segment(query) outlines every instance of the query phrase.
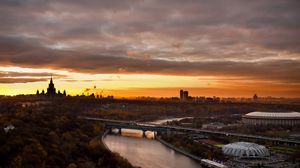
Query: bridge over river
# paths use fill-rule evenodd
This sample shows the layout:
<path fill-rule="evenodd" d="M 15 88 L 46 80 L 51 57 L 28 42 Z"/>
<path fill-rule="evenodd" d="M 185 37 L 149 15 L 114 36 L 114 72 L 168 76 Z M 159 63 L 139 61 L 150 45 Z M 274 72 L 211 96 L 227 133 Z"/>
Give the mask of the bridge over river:
<path fill-rule="evenodd" d="M 130 121 L 116 120 L 107 119 L 90 117 L 83 117 L 84 119 L 92 121 L 96 121 L 105 123 L 105 128 L 108 129 L 115 129 L 113 128 L 119 129 L 120 132 L 122 128 L 127 129 L 141 130 L 142 131 L 143 131 L 144 136 L 146 131 L 161 132 L 181 132 L 193 134 L 212 135 L 223 136 L 232 137 L 236 137 L 242 139 L 248 140 L 267 141 L 276 144 L 277 144 L 300 145 L 300 141 L 287 139 L 271 137 L 262 136 L 256 135 L 252 135 L 236 133 L 227 132 L 219 131 L 214 131 L 202 129 L 189 128 L 183 127 L 174 126 L 170 126 L 158 124 L 151 124 L 139 122 Z"/>

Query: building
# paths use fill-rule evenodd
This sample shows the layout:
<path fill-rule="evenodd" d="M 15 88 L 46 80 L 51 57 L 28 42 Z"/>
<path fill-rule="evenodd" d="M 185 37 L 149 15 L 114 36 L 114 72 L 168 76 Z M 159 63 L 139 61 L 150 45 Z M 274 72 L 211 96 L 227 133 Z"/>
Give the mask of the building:
<path fill-rule="evenodd" d="M 51 75 L 51 77 L 50 82 L 47 89 L 47 93 L 46 94 L 50 96 L 52 96 L 56 95 L 56 88 L 54 86 L 53 80 Z"/>
<path fill-rule="evenodd" d="M 300 113 L 298 112 L 252 112 L 242 116 L 242 120 L 244 124 L 249 125 L 257 126 L 266 125 L 278 125 L 289 126 L 300 125 Z"/>
<path fill-rule="evenodd" d="M 9 125 L 4 128 L 5 133 L 9 133 L 8 132 L 15 129 L 15 126 L 13 125 Z"/>
<path fill-rule="evenodd" d="M 258 98 L 257 94 L 254 94 L 253 99 L 255 102 L 256 100 L 257 102 Z"/>
<path fill-rule="evenodd" d="M 201 159 L 201 165 L 205 166 L 203 167 L 216 168 L 228 168 L 228 166 L 222 164 L 215 161 L 214 161 L 207 159 Z"/>
<path fill-rule="evenodd" d="M 183 92 L 185 91 L 181 90 L 180 91 L 180 100 L 183 100 Z"/>
<path fill-rule="evenodd" d="M 188 91 L 184 91 L 183 94 L 183 99 L 186 100 L 189 98 L 189 94 Z"/>
<path fill-rule="evenodd" d="M 202 129 L 217 130 L 219 130 L 225 127 L 226 125 L 223 123 L 218 122 L 214 122 L 212 123 L 204 124 L 202 125 Z"/>
<path fill-rule="evenodd" d="M 223 153 L 226 155 L 227 155 L 240 158 L 264 158 L 270 156 L 269 150 L 264 146 L 253 143 L 247 142 L 234 142 L 236 143 L 231 143 L 223 146 L 222 149 Z"/>
<path fill-rule="evenodd" d="M 59 96 L 66 96 L 66 92 L 65 89 L 63 93 L 59 92 L 61 91 L 59 89 L 57 93 L 56 90 L 56 89 L 53 82 L 52 76 L 51 76 L 50 80 L 47 90 L 46 94 L 44 90 L 43 89 L 41 93 L 40 94 L 39 90 L 37 90 L 36 95 L 46 95 L 50 97 Z"/>
<path fill-rule="evenodd" d="M 189 99 L 189 95 L 188 91 L 180 90 L 180 100 L 183 100 L 184 101 Z"/>

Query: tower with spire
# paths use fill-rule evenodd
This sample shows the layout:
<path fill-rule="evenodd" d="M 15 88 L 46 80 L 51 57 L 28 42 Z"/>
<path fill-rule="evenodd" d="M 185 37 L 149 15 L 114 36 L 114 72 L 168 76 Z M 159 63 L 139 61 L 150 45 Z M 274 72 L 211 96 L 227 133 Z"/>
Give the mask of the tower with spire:
<path fill-rule="evenodd" d="M 46 95 L 44 96 L 55 97 L 65 97 L 66 95 L 66 91 L 64 90 L 62 94 L 58 89 L 58 92 L 56 92 L 56 89 L 53 82 L 52 74 L 51 73 L 50 83 L 49 81 L 48 87 L 46 93 L 45 92 L 43 89 L 41 93 L 40 94 L 39 90 L 37 90 L 36 95 L 38 96 L 42 96 Z"/>
<path fill-rule="evenodd" d="M 56 94 L 56 87 L 55 89 L 52 77 L 52 73 L 51 76 L 50 82 L 47 89 L 47 95 L 51 96 L 55 96 Z"/>

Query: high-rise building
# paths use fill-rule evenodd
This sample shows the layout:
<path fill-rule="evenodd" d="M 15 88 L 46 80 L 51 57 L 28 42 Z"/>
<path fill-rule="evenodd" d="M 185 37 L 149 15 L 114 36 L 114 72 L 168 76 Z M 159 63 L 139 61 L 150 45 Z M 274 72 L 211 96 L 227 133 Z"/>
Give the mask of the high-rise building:
<path fill-rule="evenodd" d="M 180 100 L 184 99 L 183 98 L 183 92 L 185 91 L 181 90 L 180 91 Z"/>
<path fill-rule="evenodd" d="M 184 91 L 183 94 L 183 98 L 184 100 L 188 100 L 188 91 Z"/>
<path fill-rule="evenodd" d="M 189 96 L 188 95 L 188 91 L 180 90 L 180 100 L 188 100 Z"/>
<path fill-rule="evenodd" d="M 258 98 L 257 94 L 254 94 L 253 99 L 255 102 Z"/>
<path fill-rule="evenodd" d="M 47 95 L 52 96 L 56 95 L 56 88 L 54 86 L 53 79 L 52 81 L 52 77 L 51 75 L 51 79 L 47 89 Z"/>
<path fill-rule="evenodd" d="M 51 75 L 50 81 L 48 85 L 48 86 L 46 94 L 44 90 L 43 89 L 41 93 L 40 94 L 39 90 L 37 90 L 36 95 L 46 95 L 51 97 L 56 96 L 66 96 L 66 91 L 64 90 L 62 94 L 59 90 L 57 94 L 56 89 L 53 82 L 52 76 Z"/>

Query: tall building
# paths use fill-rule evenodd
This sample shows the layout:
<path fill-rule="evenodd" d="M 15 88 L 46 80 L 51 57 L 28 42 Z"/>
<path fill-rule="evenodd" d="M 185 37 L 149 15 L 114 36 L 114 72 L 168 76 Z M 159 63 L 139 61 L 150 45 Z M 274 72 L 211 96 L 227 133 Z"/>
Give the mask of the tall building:
<path fill-rule="evenodd" d="M 52 96 L 56 95 L 56 88 L 54 86 L 53 79 L 52 81 L 52 77 L 51 75 L 51 79 L 47 89 L 47 95 Z"/>
<path fill-rule="evenodd" d="M 185 100 L 187 100 L 189 96 L 189 95 L 188 91 L 184 91 L 183 96 Z"/>
<path fill-rule="evenodd" d="M 46 95 L 51 97 L 58 96 L 66 96 L 66 91 L 64 90 L 62 94 L 58 89 L 58 92 L 56 92 L 56 89 L 53 82 L 52 76 L 51 75 L 50 82 L 48 85 L 48 86 L 46 94 L 44 90 L 43 89 L 41 93 L 40 94 L 39 90 L 37 90 L 36 95 Z"/>
<path fill-rule="evenodd" d="M 257 94 L 254 94 L 253 99 L 255 102 L 258 98 Z"/>
<path fill-rule="evenodd" d="M 180 91 L 180 100 L 184 99 L 183 98 L 183 92 L 185 91 L 181 90 Z"/>
<path fill-rule="evenodd" d="M 188 100 L 189 96 L 188 95 L 188 91 L 180 90 L 180 100 Z"/>

